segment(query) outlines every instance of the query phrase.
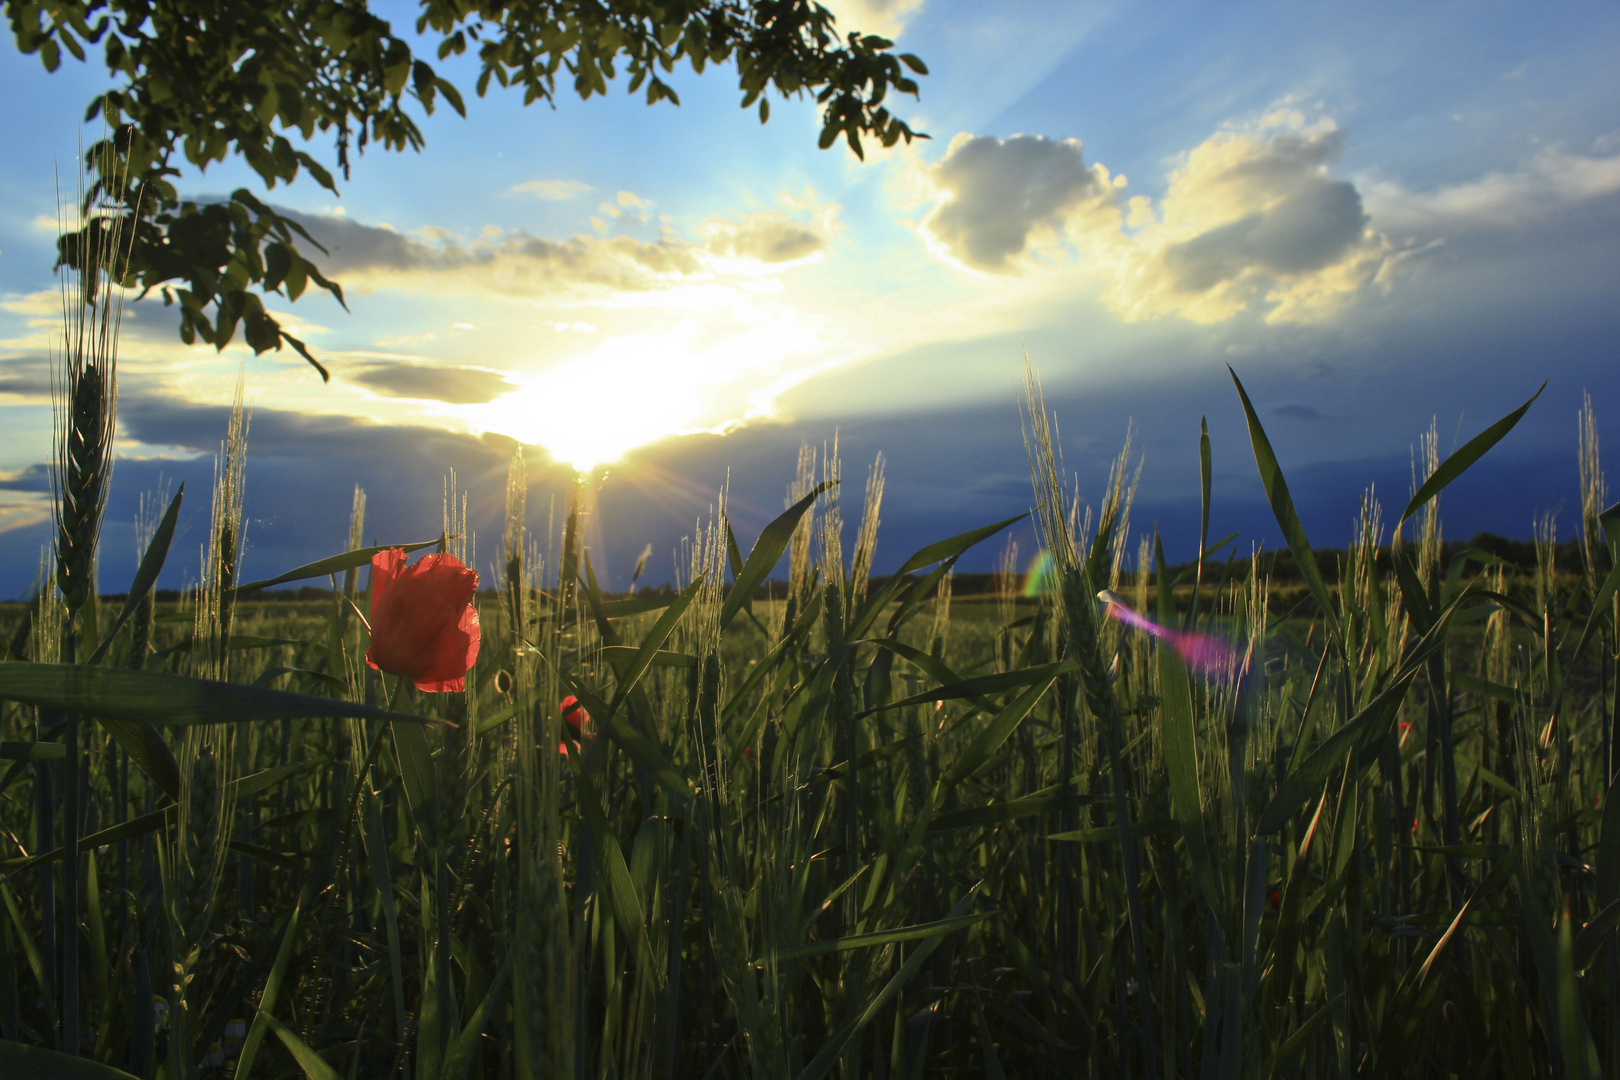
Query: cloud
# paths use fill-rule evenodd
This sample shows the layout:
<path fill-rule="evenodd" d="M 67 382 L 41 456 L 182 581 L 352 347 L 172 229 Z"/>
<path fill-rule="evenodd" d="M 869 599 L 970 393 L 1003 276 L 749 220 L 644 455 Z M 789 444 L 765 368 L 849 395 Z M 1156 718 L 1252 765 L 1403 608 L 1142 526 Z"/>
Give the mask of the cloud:
<path fill-rule="evenodd" d="M 1620 194 L 1620 155 L 1594 156 L 1576 154 L 1549 147 L 1536 154 L 1524 167 L 1509 171 L 1495 171 L 1472 181 L 1438 187 L 1428 191 L 1414 191 L 1390 180 L 1365 183 L 1369 211 L 1379 227 L 1389 232 L 1427 238 L 1469 230 L 1532 227 L 1567 208 Z"/>
<path fill-rule="evenodd" d="M 941 162 L 923 169 L 922 181 L 936 201 L 920 223 L 920 233 L 935 255 L 979 271 L 1008 272 L 1021 268 L 1021 257 L 1034 245 L 1087 231 L 1088 225 L 1119 216 L 1113 205 L 1114 187 L 1105 168 L 1085 165 L 1079 139 L 1052 140 L 1040 135 L 1016 135 L 1006 140 L 963 133 L 953 138 Z"/>
<path fill-rule="evenodd" d="M 50 507 L 46 496 L 34 493 L 19 493 L 0 486 L 0 534 L 29 529 L 47 522 L 50 518 Z M 30 565 L 25 574 L 18 574 L 16 565 L 9 567 L 12 576 L 19 580 L 34 572 Z M 26 553 L 31 556 L 37 552 L 36 548 Z M 11 562 L 15 564 L 20 559 L 12 558 Z"/>
<path fill-rule="evenodd" d="M 0 472 L 0 490 L 18 492 L 47 493 L 51 490 L 48 466 L 36 464 L 25 469 L 11 473 Z"/>
<path fill-rule="evenodd" d="M 875 34 L 892 39 L 898 37 L 908 21 L 918 13 L 925 0 L 827 0 L 826 6 L 835 15 L 837 30 L 841 36 L 856 31 L 865 34 Z"/>
<path fill-rule="evenodd" d="M 578 180 L 566 179 L 537 179 L 522 182 L 511 187 L 510 191 L 549 201 L 564 201 L 578 197 L 593 190 L 593 186 Z"/>
<path fill-rule="evenodd" d="M 344 374 L 347 379 L 385 396 L 438 401 L 453 404 L 476 404 L 491 401 L 514 388 L 500 372 L 482 368 L 434 365 L 405 362 L 376 363 Z"/>
<path fill-rule="evenodd" d="M 1126 196 L 1127 180 L 1099 164 L 1086 164 L 1079 140 L 1022 135 L 1007 139 L 959 134 L 938 164 L 924 167 L 912 178 L 933 201 L 918 231 L 935 256 L 960 267 L 999 274 L 1022 274 L 1070 264 L 1077 247 L 1084 267 L 1100 275 L 1107 304 L 1128 321 L 1173 314 L 1198 323 L 1215 323 L 1256 308 L 1271 322 L 1310 322 L 1329 316 L 1348 298 L 1376 283 L 1386 262 L 1403 254 L 1374 228 L 1355 184 L 1330 174 L 1343 146 L 1343 133 L 1330 119 L 1310 123 L 1296 111 L 1279 110 L 1248 124 L 1225 128 L 1184 155 L 1169 176 L 1166 192 L 1157 205 L 1147 196 Z"/>
<path fill-rule="evenodd" d="M 42 354 L 23 354 L 9 357 L 0 357 L 0 394 L 23 399 L 27 403 L 50 402 L 51 391 L 50 361 Z"/>
<path fill-rule="evenodd" d="M 701 242 L 688 241 L 667 228 L 658 240 L 645 240 L 625 235 L 603 236 L 579 235 L 563 240 L 537 237 L 520 230 L 487 229 L 477 240 L 463 241 L 438 228 L 405 234 L 385 225 L 368 225 L 343 216 L 284 213 L 302 223 L 329 254 L 311 253 L 323 271 L 352 289 L 400 288 L 405 290 L 531 297 L 543 293 L 554 299 L 652 292 L 713 280 L 717 272 L 754 273 L 807 260 L 823 249 L 836 217 L 836 204 L 814 207 L 810 225 L 780 211 L 763 211 L 733 219 L 713 217 L 703 225 Z M 619 192 L 614 207 L 628 217 L 646 218 L 651 204 L 630 192 Z"/>
<path fill-rule="evenodd" d="M 1284 419 L 1306 421 L 1319 421 L 1333 418 L 1314 406 L 1305 403 L 1291 402 L 1268 406 L 1266 410 L 1273 415 Z"/>
<path fill-rule="evenodd" d="M 745 259 L 764 264 L 780 264 L 805 260 L 822 252 L 827 246 L 826 234 L 816 228 L 801 224 L 784 213 L 773 211 L 764 211 L 746 215 L 735 221 L 722 218 L 712 218 L 703 226 L 704 246 L 710 252 L 729 259 Z"/>
<path fill-rule="evenodd" d="M 415 236 L 384 226 L 366 225 L 345 217 L 285 213 L 303 224 L 329 254 L 311 253 L 324 272 L 341 280 L 347 287 L 386 287 L 499 293 L 525 296 L 562 287 L 590 290 L 645 291 L 705 275 L 705 269 L 692 245 L 670 238 L 644 242 L 628 236 L 596 237 L 581 235 L 562 241 L 534 236 L 519 230 L 503 231 L 466 243 L 435 229 Z"/>
<path fill-rule="evenodd" d="M 1372 227 L 1356 185 L 1329 174 L 1343 147 L 1344 134 L 1330 119 L 1309 123 L 1296 111 L 1279 111 L 1248 125 L 1224 130 L 1193 149 L 1171 174 L 1166 193 L 1156 211 L 1145 198 L 1132 199 L 1132 219 L 1140 227 L 1128 244 L 1114 252 L 1115 285 L 1105 294 L 1109 303 L 1129 320 L 1172 313 L 1203 324 L 1220 321 L 1252 308 L 1264 308 L 1268 322 L 1312 322 L 1332 314 L 1347 298 L 1373 284 L 1394 247 Z"/>

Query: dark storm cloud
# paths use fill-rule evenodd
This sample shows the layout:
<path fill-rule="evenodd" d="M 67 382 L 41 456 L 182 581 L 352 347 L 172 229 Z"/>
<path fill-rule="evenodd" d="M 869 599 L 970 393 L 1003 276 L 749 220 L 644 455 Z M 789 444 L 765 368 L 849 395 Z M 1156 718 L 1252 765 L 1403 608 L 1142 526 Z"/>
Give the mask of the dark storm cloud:
<path fill-rule="evenodd" d="M 1334 419 L 1314 406 L 1304 403 L 1292 402 L 1273 405 L 1266 407 L 1266 411 L 1270 414 L 1287 420 L 1314 421 Z"/>
<path fill-rule="evenodd" d="M 1295 275 L 1319 270 L 1340 260 L 1361 238 L 1369 219 L 1353 184 L 1314 177 L 1297 177 L 1293 189 L 1274 206 L 1167 248 L 1162 257 L 1178 291 L 1203 292 L 1253 269 L 1279 275 Z"/>
<path fill-rule="evenodd" d="M 402 363 L 382 363 L 358 369 L 345 377 L 378 393 L 393 397 L 432 400 L 455 404 L 472 404 L 488 402 L 515 388 L 501 373 L 479 368 Z"/>
<path fill-rule="evenodd" d="M 7 490 L 31 492 L 50 492 L 49 468 L 42 464 L 37 464 L 15 473 L 0 473 L 0 490 Z"/>
<path fill-rule="evenodd" d="M 48 400 L 51 393 L 51 373 L 49 357 L 39 354 L 23 354 L 0 359 L 0 395 L 14 395 L 19 397 Z"/>

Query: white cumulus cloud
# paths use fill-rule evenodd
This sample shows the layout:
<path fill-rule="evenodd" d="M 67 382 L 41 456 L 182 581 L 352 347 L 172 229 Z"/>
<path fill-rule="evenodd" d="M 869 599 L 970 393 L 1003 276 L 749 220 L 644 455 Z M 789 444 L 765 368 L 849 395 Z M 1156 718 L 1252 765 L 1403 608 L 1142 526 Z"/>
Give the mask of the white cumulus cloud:
<path fill-rule="evenodd" d="M 1183 156 L 1171 172 L 1166 192 L 1157 205 L 1145 196 L 1128 196 L 1127 182 L 1099 163 L 1086 164 L 1079 140 L 1023 135 L 1005 139 L 958 134 L 939 163 L 920 168 L 920 184 L 934 203 L 920 222 L 920 236 L 937 257 L 959 267 L 1000 274 L 1030 273 L 1071 261 L 1070 246 L 1105 282 L 1105 301 L 1127 321 L 1172 314 L 1200 323 L 1220 322 L 1246 310 L 1263 310 L 1269 321 L 1311 321 L 1332 313 L 1347 298 L 1372 285 L 1394 249 L 1373 226 L 1356 185 L 1331 174 L 1344 134 L 1331 120 L 1309 122 L 1298 112 L 1285 110 L 1219 132 Z"/>

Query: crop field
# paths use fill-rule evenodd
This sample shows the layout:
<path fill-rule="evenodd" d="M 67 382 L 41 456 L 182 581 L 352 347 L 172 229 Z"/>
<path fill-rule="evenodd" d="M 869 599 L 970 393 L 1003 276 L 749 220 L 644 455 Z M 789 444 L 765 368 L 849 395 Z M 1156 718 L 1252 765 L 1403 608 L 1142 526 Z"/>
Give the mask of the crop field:
<path fill-rule="evenodd" d="M 1055 462 L 1038 384 L 1030 383 L 1028 425 L 1040 556 L 1029 573 L 997 522 L 922 549 L 887 578 L 871 578 L 883 490 L 878 466 L 861 494 L 837 461 L 804 454 L 783 514 L 757 538 L 735 537 L 718 502 L 672 589 L 603 596 L 572 512 L 552 536 L 529 533 L 522 458 L 512 463 L 506 528 L 477 597 L 482 644 L 461 692 L 430 693 L 371 667 L 364 497 L 355 498 L 349 551 L 270 580 L 333 587 L 323 599 L 283 600 L 235 577 L 243 438 L 233 430 L 220 464 L 203 583 L 171 602 L 152 596 L 181 499 L 152 503 L 142 572 L 128 598 L 95 599 L 71 527 L 35 600 L 0 609 L 0 1074 L 45 1077 L 586 1078 L 1237 1077 L 1600 1077 L 1620 1056 L 1620 815 L 1612 795 L 1618 570 L 1589 414 L 1583 422 L 1583 534 L 1560 546 L 1548 527 L 1524 564 L 1442 541 L 1438 491 L 1502 437 L 1523 409 L 1441 461 L 1430 441 L 1422 482 L 1399 518 L 1368 498 L 1354 545 L 1323 575 L 1257 417 L 1248 412 L 1256 460 L 1290 550 L 1293 581 L 1271 583 L 1279 563 L 1219 541 L 1172 571 L 1153 537 L 1131 531 L 1128 454 L 1088 511 Z M 1005 551 L 990 593 L 953 597 L 953 564 L 978 544 Z M 426 545 L 465 559 L 468 540 L 453 496 Z"/>

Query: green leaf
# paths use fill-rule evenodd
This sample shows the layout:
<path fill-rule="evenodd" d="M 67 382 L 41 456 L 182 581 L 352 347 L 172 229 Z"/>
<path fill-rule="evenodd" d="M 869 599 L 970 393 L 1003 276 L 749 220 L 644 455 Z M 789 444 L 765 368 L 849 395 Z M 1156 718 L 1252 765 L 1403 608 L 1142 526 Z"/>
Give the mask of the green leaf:
<path fill-rule="evenodd" d="M 253 1023 L 245 1038 L 237 1065 L 237 1074 L 244 1077 L 252 1076 L 252 1066 L 278 1000 L 280 989 L 293 948 L 297 924 L 305 901 L 299 897 L 281 930 L 281 938 L 275 959 L 260 996 Z"/>
<path fill-rule="evenodd" d="M 1036 682 L 992 719 L 955 758 L 949 771 L 939 782 L 934 804 L 939 805 L 942 794 L 980 768 L 1006 741 L 1056 680 L 1057 674 L 1053 673 Z"/>
<path fill-rule="evenodd" d="M 179 767 L 167 742 L 155 726 L 151 723 L 100 716 L 97 721 L 124 749 L 133 763 L 170 799 L 178 801 L 180 797 Z"/>
<path fill-rule="evenodd" d="M 600 721 L 605 724 L 610 721 L 638 681 L 657 656 L 687 608 L 694 600 L 703 581 L 703 576 L 699 575 L 664 612 L 643 640 L 634 657 L 619 674 L 616 691 L 607 713 Z"/>
<path fill-rule="evenodd" d="M 251 582 L 236 587 L 234 593 L 255 591 L 290 582 L 327 576 L 368 565 L 376 554 L 398 548 L 407 553 L 439 545 L 447 539 L 442 536 L 434 540 L 400 545 L 386 545 L 357 549 L 301 566 L 275 577 Z"/>
<path fill-rule="evenodd" d="M 772 953 L 772 958 L 780 963 L 817 955 L 855 950 L 923 939 L 965 928 L 989 918 L 993 913 L 983 912 L 887 930 L 849 936 L 833 940 L 814 942 Z M 762 958 L 758 963 L 763 964 L 769 961 Z"/>
<path fill-rule="evenodd" d="M 1049 841 L 1088 842 L 1118 842 L 1120 833 L 1118 825 L 1105 825 L 1049 834 L 1044 837 Z M 1134 823 L 1131 830 L 1132 836 L 1138 838 L 1170 834 L 1172 830 L 1171 823 L 1164 821 L 1145 821 Z"/>
<path fill-rule="evenodd" d="M 853 618 L 846 633 L 853 638 L 862 635 L 881 612 L 901 589 L 911 583 L 906 576 L 934 563 L 943 563 L 911 592 L 912 604 L 930 592 L 932 585 L 962 553 L 1010 525 L 1028 516 L 1028 512 L 993 524 L 980 527 L 928 545 L 916 552 L 890 577 L 882 590 L 866 602 L 860 613 Z M 891 622 L 891 633 L 904 612 L 904 607 Z"/>
<path fill-rule="evenodd" d="M 926 546 L 915 553 L 895 572 L 895 577 L 901 577 L 961 553 L 1008 527 L 1029 516 L 1029 511 L 1007 519 L 971 530 L 958 535 Z"/>
<path fill-rule="evenodd" d="M 1266 1080 L 1274 1080 L 1304 1051 L 1316 1034 L 1331 1018 L 1332 1010 L 1345 996 L 1346 992 L 1342 991 L 1326 1002 L 1296 1029 L 1293 1033 L 1273 1054 L 1265 1069 Z"/>
<path fill-rule="evenodd" d="M 1317 602 L 1328 630 L 1336 641 L 1340 641 L 1340 628 L 1326 587 L 1272 447 L 1242 383 L 1229 365 L 1229 372 L 1238 391 L 1246 417 L 1256 464 L 1276 521 L 1295 558 L 1299 571 Z"/>
<path fill-rule="evenodd" d="M 151 672 L 57 664 L 13 663 L 0 665 L 0 699 L 65 710 L 72 709 L 102 720 L 168 726 L 310 718 L 382 719 L 418 725 L 445 721 L 335 699 Z"/>
<path fill-rule="evenodd" d="M 1172 817 L 1184 840 L 1198 882 L 1213 911 L 1216 890 L 1203 813 L 1204 803 L 1200 789 L 1195 713 L 1187 667 L 1176 651 L 1161 644 L 1156 650 L 1160 680 L 1161 707 L 1158 718 L 1160 739 L 1167 777 Z"/>
<path fill-rule="evenodd" d="M 606 727 L 607 735 L 644 768 L 683 806 L 690 803 L 693 797 L 691 785 L 669 762 L 663 753 L 638 731 L 621 718 L 611 717 Z M 609 716 L 609 706 L 593 689 L 567 672 L 559 672 L 559 678 L 563 686 L 574 694 L 592 716 Z"/>
<path fill-rule="evenodd" d="M 1577 974 L 1583 973 L 1596 958 L 1603 945 L 1609 941 L 1616 928 L 1620 926 L 1620 899 L 1612 901 L 1586 924 L 1574 941 L 1574 969 Z"/>
<path fill-rule="evenodd" d="M 982 828 L 1030 817 L 1043 815 L 1068 808 L 1113 803 L 1113 796 L 1091 795 L 1055 795 L 1023 798 L 936 815 L 929 822 L 928 831 L 932 833 L 971 828 Z"/>
<path fill-rule="evenodd" d="M 839 1028 L 798 1076 L 796 1080 L 822 1080 L 839 1060 L 849 1042 L 877 1017 L 890 1000 L 915 976 L 949 930 L 937 930 L 915 949 L 874 999 L 859 1013 Z M 979 889 L 975 884 L 939 923 L 947 924 L 964 916 Z"/>
<path fill-rule="evenodd" d="M 1603 798 L 1603 813 L 1598 851 L 1596 857 L 1597 897 L 1600 905 L 1607 906 L 1620 899 L 1620 777 L 1616 777 Z"/>
<path fill-rule="evenodd" d="M 584 766 L 582 754 L 570 754 L 568 759 L 578 790 L 577 803 L 592 840 L 601 869 L 605 873 L 608 897 L 615 919 L 623 932 L 636 942 L 638 953 L 657 985 L 663 987 L 664 969 L 654 961 L 643 907 L 616 836 L 612 833 L 597 790 Z"/>
<path fill-rule="evenodd" d="M 87 1058 L 75 1057 L 42 1048 L 0 1039 L 0 1076 L 32 1080 L 137 1080 L 131 1074 Z"/>
<path fill-rule="evenodd" d="M 459 1080 L 465 1074 L 466 1066 L 482 1038 L 491 1013 L 500 1000 L 517 950 L 508 948 L 483 998 L 462 1030 L 455 1037 L 446 1054 L 441 1071 L 444 1080 Z"/>
<path fill-rule="evenodd" d="M 1360 712 L 1325 741 L 1288 774 L 1255 826 L 1255 835 L 1267 835 L 1283 828 L 1297 810 L 1315 796 L 1327 781 L 1343 769 L 1345 759 L 1353 752 L 1363 754 L 1389 733 L 1407 689 L 1420 670 L 1421 664 L 1409 661 L 1404 670 Z"/>
<path fill-rule="evenodd" d="M 722 606 L 719 622 L 722 631 L 743 607 L 751 601 L 754 591 L 764 582 L 784 554 L 801 519 L 812 507 L 817 497 L 837 481 L 827 480 L 822 483 L 767 525 L 758 538 L 740 572 L 735 575 L 733 585 Z"/>
<path fill-rule="evenodd" d="M 79 844 L 81 851 L 91 850 L 150 832 L 172 823 L 175 811 L 173 805 L 163 809 L 142 815 L 81 838 Z M 63 850 L 57 848 L 29 857 L 0 862 L 0 869 L 14 871 L 27 868 L 40 863 L 60 861 Z"/>
<path fill-rule="evenodd" d="M 1580 657 L 1597 630 L 1608 620 L 1612 599 L 1620 588 L 1620 563 L 1617 563 L 1606 577 L 1594 599 L 1593 605 L 1582 632 L 1568 662 L 1571 667 Z"/>
<path fill-rule="evenodd" d="M 408 805 L 425 840 L 430 846 L 438 841 L 433 829 L 434 815 L 428 811 L 437 795 L 437 783 L 430 749 L 422 728 L 415 724 L 391 724 L 389 729 Z"/>
<path fill-rule="evenodd" d="M 183 482 L 155 531 L 147 547 L 123 605 L 111 628 L 85 663 L 94 666 L 105 656 L 113 640 L 153 587 L 165 562 L 177 521 L 184 493 Z"/>
<path fill-rule="evenodd" d="M 1511 430 L 1545 389 L 1545 381 L 1533 396 L 1518 408 L 1482 432 L 1446 458 L 1413 496 L 1402 515 L 1399 524 L 1404 522 L 1481 457 Z"/>
<path fill-rule="evenodd" d="M 66 748 L 63 743 L 51 741 L 0 741 L 0 760 L 25 761 L 34 761 L 62 759 L 66 757 Z"/>
<path fill-rule="evenodd" d="M 660 649 L 653 652 L 647 662 L 649 666 L 686 668 L 698 664 L 698 657 L 691 654 Z M 610 645 L 602 647 L 600 651 L 602 658 L 610 663 L 617 664 L 635 660 L 639 656 L 640 648 L 635 646 Z"/>
<path fill-rule="evenodd" d="M 970 698 L 976 698 L 1022 688 L 1047 681 L 1077 668 L 1072 659 L 1053 663 L 971 678 L 904 698 L 867 711 L 864 715 L 911 705 Z"/>
<path fill-rule="evenodd" d="M 262 1012 L 257 1015 L 262 1018 L 264 1022 L 280 1039 L 304 1073 L 308 1080 L 343 1080 L 340 1074 L 317 1053 L 271 1015 Z"/>

